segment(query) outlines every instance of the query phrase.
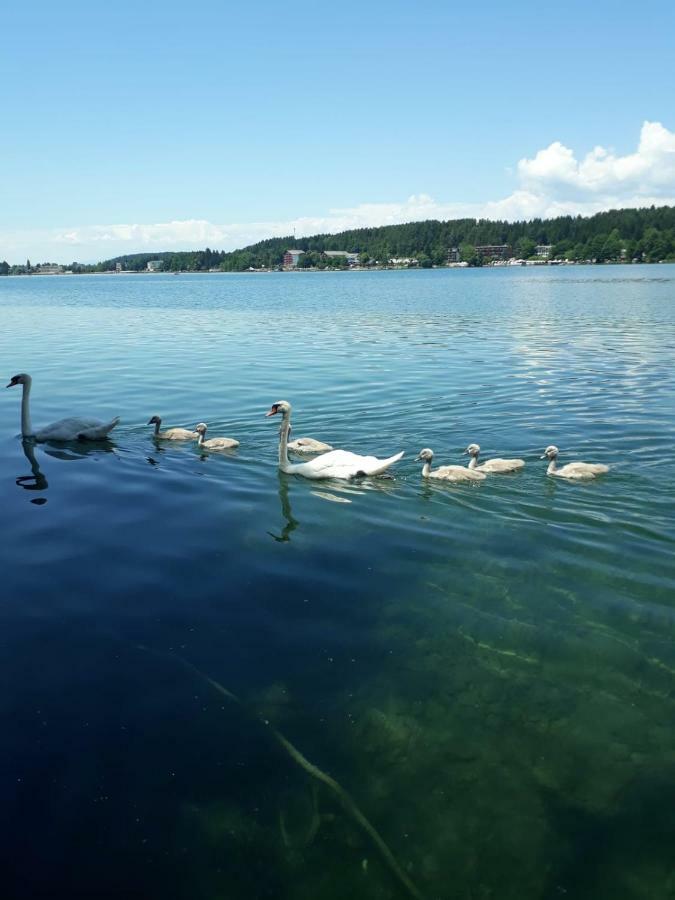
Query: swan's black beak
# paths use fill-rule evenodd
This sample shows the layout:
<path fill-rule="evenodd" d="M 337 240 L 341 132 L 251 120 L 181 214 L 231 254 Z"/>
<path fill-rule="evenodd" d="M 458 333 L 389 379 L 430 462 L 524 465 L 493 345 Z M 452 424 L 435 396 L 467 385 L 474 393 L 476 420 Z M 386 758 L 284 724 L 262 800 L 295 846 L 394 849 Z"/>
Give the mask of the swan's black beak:
<path fill-rule="evenodd" d="M 16 385 L 17 383 L 18 382 L 10 381 L 11 382 L 6 385 L 6 388 L 9 388 Z"/>

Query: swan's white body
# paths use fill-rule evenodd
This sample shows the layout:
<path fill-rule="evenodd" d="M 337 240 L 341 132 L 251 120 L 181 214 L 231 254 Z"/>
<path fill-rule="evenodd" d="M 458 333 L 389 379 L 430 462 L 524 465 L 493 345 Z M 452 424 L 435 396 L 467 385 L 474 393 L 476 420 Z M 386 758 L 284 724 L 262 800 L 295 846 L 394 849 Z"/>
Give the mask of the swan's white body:
<path fill-rule="evenodd" d="M 32 426 L 30 414 L 29 399 L 32 383 L 32 379 L 30 375 L 24 373 L 12 377 L 7 387 L 15 386 L 19 384 L 23 386 L 21 413 L 21 429 L 23 438 L 31 438 L 38 442 L 66 442 L 78 440 L 104 440 L 120 420 L 118 416 L 106 423 L 94 418 L 82 417 L 67 417 L 35 431 Z"/>
<path fill-rule="evenodd" d="M 570 479 L 592 479 L 599 475 L 609 471 L 609 467 L 604 464 L 591 464 L 583 462 L 576 462 L 567 464 L 558 469 L 557 464 L 557 458 L 559 451 L 555 445 L 548 446 L 541 458 L 546 458 L 550 461 L 547 470 L 547 475 Z"/>
<path fill-rule="evenodd" d="M 431 463 L 433 459 L 433 451 L 428 448 L 424 448 L 418 455 L 417 460 L 422 460 L 424 463 L 422 471 L 422 477 L 447 481 L 456 483 L 465 482 L 478 482 L 484 480 L 486 477 L 485 473 L 459 465 L 448 465 L 439 467 L 433 471 L 431 468 Z"/>
<path fill-rule="evenodd" d="M 471 456 L 468 466 L 469 470 L 483 472 L 487 474 L 499 474 L 508 473 L 522 469 L 525 465 L 525 461 L 521 459 L 509 459 L 495 458 L 487 460 L 478 465 L 478 460 L 480 452 L 480 446 L 477 444 L 470 444 L 467 448 L 465 452 Z"/>
<path fill-rule="evenodd" d="M 198 436 L 198 448 L 210 451 L 218 451 L 232 449 L 239 446 L 239 441 L 229 438 L 213 438 L 206 440 L 205 436 L 208 426 L 204 423 L 199 423 L 195 429 Z"/>
<path fill-rule="evenodd" d="M 153 437 L 158 440 L 179 441 L 198 439 L 199 434 L 195 431 L 179 427 L 171 428 L 160 432 L 161 421 L 161 417 L 157 416 L 153 416 L 149 421 L 147 425 L 154 424 L 155 426 Z"/>
<path fill-rule="evenodd" d="M 355 477 L 379 475 L 403 457 L 403 451 L 384 460 L 373 456 L 365 456 L 342 450 L 332 450 L 304 463 L 293 464 L 289 462 L 287 453 L 290 424 L 291 405 L 286 401 L 280 401 L 272 405 L 267 417 L 281 412 L 283 417 L 280 430 L 279 455 L 279 469 L 288 474 L 296 474 L 311 479 L 350 479 Z"/>

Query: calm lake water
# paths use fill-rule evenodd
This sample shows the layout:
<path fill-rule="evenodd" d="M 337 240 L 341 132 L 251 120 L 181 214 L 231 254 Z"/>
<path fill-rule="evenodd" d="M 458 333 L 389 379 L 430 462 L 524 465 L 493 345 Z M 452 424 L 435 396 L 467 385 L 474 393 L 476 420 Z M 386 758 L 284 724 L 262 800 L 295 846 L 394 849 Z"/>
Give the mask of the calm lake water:
<path fill-rule="evenodd" d="M 313 274 L 0 278 L 0 366 L 4 380 L 24 370 L 33 376 L 32 411 L 36 427 L 66 415 L 122 416 L 109 444 L 22 447 L 19 432 L 20 387 L 2 393 L 0 407 L 1 568 L 2 572 L 0 799 L 2 814 L 3 898 L 177 898 L 181 900 L 331 900 L 599 898 L 675 897 L 675 266 Z M 293 402 L 294 436 L 310 435 L 347 449 L 384 456 L 406 450 L 392 477 L 353 484 L 308 482 L 277 473 L 278 419 L 263 418 L 273 401 Z M 469 486 L 423 484 L 414 456 L 425 446 L 435 449 L 435 464 L 467 461 L 459 453 L 473 440 L 490 456 L 522 456 L 525 470 Z M 194 445 L 155 444 L 146 421 L 156 413 L 170 426 L 209 422 L 209 436 L 236 436 L 239 450 L 203 457 Z M 547 478 L 540 455 L 550 442 L 561 447 L 561 459 L 607 462 L 611 473 L 585 485 Z"/>

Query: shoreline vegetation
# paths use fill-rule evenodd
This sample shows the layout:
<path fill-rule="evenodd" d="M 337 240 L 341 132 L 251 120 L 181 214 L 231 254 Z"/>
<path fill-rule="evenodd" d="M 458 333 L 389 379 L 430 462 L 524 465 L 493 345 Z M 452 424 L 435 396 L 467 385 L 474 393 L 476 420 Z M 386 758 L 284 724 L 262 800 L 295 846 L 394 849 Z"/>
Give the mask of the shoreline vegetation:
<path fill-rule="evenodd" d="M 264 240 L 239 250 L 229 252 L 212 250 L 128 254 L 89 265 L 75 262 L 68 266 L 51 263 L 12 265 L 0 260 L 0 275 L 21 275 L 230 272 L 380 270 L 410 268 L 470 268 L 504 266 L 602 264 L 606 263 L 625 264 L 675 262 L 675 207 L 651 207 L 647 208 L 615 210 L 584 217 L 565 216 L 512 223 L 486 220 L 466 219 L 443 221 L 434 220 L 352 230 L 333 235 L 323 234 L 297 239 L 291 236 Z"/>
<path fill-rule="evenodd" d="M 83 272 L 75 272 L 65 269 L 58 272 L 39 272 L 7 273 L 9 278 L 22 278 L 26 276 L 41 278 L 81 275 L 91 275 L 104 277 L 125 276 L 190 275 L 266 275 L 282 273 L 292 275 L 303 275 L 339 272 L 350 273 L 379 272 L 408 270 L 419 271 L 419 266 L 378 265 L 378 266 L 326 268 L 311 267 L 290 269 L 281 268 L 266 268 L 232 271 L 219 269 L 201 270 L 190 269 L 173 271 L 161 270 L 152 271 L 144 270 L 121 270 L 117 271 L 107 270 Z M 431 269 L 461 269 L 465 270 L 502 268 L 506 267 L 525 266 L 530 269 L 535 268 L 560 266 L 566 268 L 570 266 L 579 267 L 613 265 L 647 265 L 664 264 L 675 265 L 675 258 L 652 263 L 640 260 L 619 261 L 613 260 L 601 262 L 589 260 L 571 262 L 527 263 L 516 262 L 501 266 L 497 263 L 487 263 L 480 266 L 462 266 L 452 265 L 427 267 Z"/>

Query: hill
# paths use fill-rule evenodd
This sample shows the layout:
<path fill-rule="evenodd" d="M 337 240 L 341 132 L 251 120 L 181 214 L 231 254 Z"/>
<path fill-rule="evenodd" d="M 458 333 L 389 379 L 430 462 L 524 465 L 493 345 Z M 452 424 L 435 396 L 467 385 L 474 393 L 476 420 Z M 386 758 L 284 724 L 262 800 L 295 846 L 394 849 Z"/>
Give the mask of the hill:
<path fill-rule="evenodd" d="M 482 245 L 508 244 L 517 256 L 525 258 L 532 255 L 536 244 L 552 245 L 552 257 L 572 260 L 606 262 L 611 260 L 654 262 L 675 259 L 675 207 L 652 207 L 647 208 L 614 210 L 587 217 L 571 216 L 515 222 L 468 219 L 443 221 L 431 220 L 379 227 L 354 229 L 337 234 L 320 234 L 304 238 L 285 237 L 268 239 L 231 252 L 207 249 L 199 251 L 130 254 L 109 259 L 92 266 L 73 263 L 71 268 L 76 272 L 114 271 L 118 263 L 124 270 L 145 271 L 148 261 L 162 259 L 165 271 L 207 271 L 214 268 L 224 271 L 246 271 L 251 269 L 280 267 L 284 253 L 290 246 L 305 251 L 299 262 L 300 267 L 315 266 L 345 266 L 345 260 L 321 257 L 322 251 L 337 250 L 359 253 L 363 262 L 385 264 L 394 257 L 415 257 L 420 266 L 445 265 L 450 248 L 459 248 L 462 259 L 474 266 L 485 262 L 476 248 Z"/>
<path fill-rule="evenodd" d="M 145 268 L 148 259 L 163 258 L 167 270 L 205 270 L 216 267 L 226 271 L 244 271 L 250 268 L 267 268 L 281 265 L 286 248 L 294 247 L 315 255 L 327 250 L 342 250 L 361 254 L 364 260 L 385 262 L 394 257 L 416 257 L 421 265 L 444 265 L 450 248 L 460 248 L 464 259 L 479 266 L 481 259 L 474 253 L 476 245 L 509 244 L 519 256 L 530 256 L 536 244 L 553 244 L 553 257 L 583 260 L 638 259 L 651 262 L 675 258 L 675 206 L 607 211 L 590 217 L 572 216 L 516 222 L 464 219 L 444 221 L 431 220 L 371 228 L 354 229 L 337 234 L 321 234 L 303 238 L 284 237 L 268 239 L 232 252 L 200 251 L 188 253 L 146 254 L 109 261 L 102 266 L 119 261 L 131 268 Z M 316 261 L 316 257 L 311 257 L 299 263 Z"/>

